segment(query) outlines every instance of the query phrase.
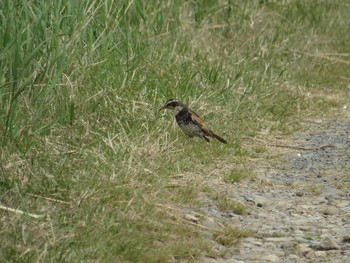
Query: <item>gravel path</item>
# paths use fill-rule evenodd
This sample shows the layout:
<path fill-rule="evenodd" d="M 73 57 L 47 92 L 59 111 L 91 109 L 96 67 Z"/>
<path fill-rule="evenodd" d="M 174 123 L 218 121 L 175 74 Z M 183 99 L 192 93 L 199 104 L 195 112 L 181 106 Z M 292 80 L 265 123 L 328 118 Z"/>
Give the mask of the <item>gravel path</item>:
<path fill-rule="evenodd" d="M 304 122 L 309 126 L 309 131 L 295 134 L 290 142 L 294 147 L 290 147 L 283 162 L 266 170 L 256 178 L 233 186 L 233 198 L 240 201 L 250 209 L 248 215 L 238 215 L 220 212 L 213 207 L 207 209 L 206 214 L 227 223 L 252 230 L 253 237 L 242 239 L 237 248 L 225 259 L 204 258 L 203 262 L 213 263 L 226 262 L 344 262 L 350 262 L 350 118 L 348 117 L 337 119 L 321 119 Z"/>

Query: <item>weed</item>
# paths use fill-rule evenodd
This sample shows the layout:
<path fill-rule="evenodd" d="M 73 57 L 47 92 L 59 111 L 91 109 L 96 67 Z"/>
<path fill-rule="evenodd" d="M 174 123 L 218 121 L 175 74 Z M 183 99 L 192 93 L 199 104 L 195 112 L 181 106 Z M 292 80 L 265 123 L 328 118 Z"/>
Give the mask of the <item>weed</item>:
<path fill-rule="evenodd" d="M 236 245 L 242 237 L 243 238 L 251 236 L 251 232 L 250 230 L 227 226 L 227 227 L 224 228 L 222 232 L 216 234 L 215 236 L 215 240 L 219 243 L 225 246 L 231 247 Z"/>
<path fill-rule="evenodd" d="M 53 261 L 158 262 L 195 260 L 211 248 L 198 229 L 178 222 L 156 204 L 173 204 L 185 206 L 200 206 L 202 193 L 211 197 L 211 192 L 218 192 L 215 202 L 222 209 L 244 215 L 246 208 L 224 194 L 221 181 L 238 184 L 253 171 L 256 158 L 267 158 L 263 147 L 247 148 L 243 137 L 254 137 L 266 130 L 265 136 L 289 134 L 300 128 L 302 117 L 319 115 L 344 104 L 348 99 L 348 42 L 349 6 L 341 1 L 268 1 L 264 5 L 252 0 L 233 5 L 231 1 L 211 1 L 202 5 L 191 1 L 55 1 L 0 1 L 0 36 L 0 176 L 1 204 L 14 210 L 1 210 L 1 244 L 0 261 L 47 262 Z M 159 112 L 159 107 L 172 96 L 182 99 L 206 119 L 209 127 L 228 140 L 228 145 L 198 140 L 187 141 L 176 125 L 173 116 Z M 216 239 L 224 245 L 234 245 L 237 238 L 247 236 L 246 231 L 227 227 Z M 47 216 L 40 219 L 28 216 L 28 213 Z M 23 211 L 23 215 L 9 211 Z"/>

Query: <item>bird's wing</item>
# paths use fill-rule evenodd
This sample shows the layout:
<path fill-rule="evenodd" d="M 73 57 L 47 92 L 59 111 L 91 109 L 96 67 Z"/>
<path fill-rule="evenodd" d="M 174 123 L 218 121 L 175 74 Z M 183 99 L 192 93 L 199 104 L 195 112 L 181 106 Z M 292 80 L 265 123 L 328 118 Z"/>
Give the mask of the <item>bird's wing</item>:
<path fill-rule="evenodd" d="M 196 114 L 193 110 L 189 109 L 191 120 L 200 127 L 202 131 L 206 136 L 210 136 L 215 138 L 221 142 L 225 144 L 227 144 L 227 141 L 218 135 L 216 134 L 208 128 L 204 122 L 204 120 L 197 114 Z"/>
<path fill-rule="evenodd" d="M 196 113 L 193 110 L 189 109 L 190 115 L 191 118 L 193 122 L 199 126 L 204 133 L 206 135 L 210 136 L 212 135 L 212 131 L 207 127 L 203 119 Z"/>

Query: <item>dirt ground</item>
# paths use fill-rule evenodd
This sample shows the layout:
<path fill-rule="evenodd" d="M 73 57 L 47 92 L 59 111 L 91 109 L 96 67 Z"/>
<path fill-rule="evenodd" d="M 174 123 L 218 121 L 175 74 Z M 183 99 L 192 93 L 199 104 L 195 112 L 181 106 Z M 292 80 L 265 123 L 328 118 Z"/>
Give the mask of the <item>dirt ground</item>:
<path fill-rule="evenodd" d="M 241 240 L 240 244 L 229 252 L 225 258 L 203 258 L 203 262 L 341 262 L 350 262 L 350 106 L 345 106 L 332 116 L 322 117 L 305 120 L 305 132 L 298 132 L 289 138 L 277 139 L 269 145 L 269 151 L 273 154 L 279 153 L 283 155 L 282 161 L 274 162 L 260 168 L 257 177 L 229 186 L 228 194 L 249 208 L 249 212 L 245 215 L 237 215 L 233 213 L 219 210 L 209 202 L 205 212 L 209 216 L 215 220 L 251 230 L 252 236 Z M 227 249 L 218 245 L 218 251 Z"/>

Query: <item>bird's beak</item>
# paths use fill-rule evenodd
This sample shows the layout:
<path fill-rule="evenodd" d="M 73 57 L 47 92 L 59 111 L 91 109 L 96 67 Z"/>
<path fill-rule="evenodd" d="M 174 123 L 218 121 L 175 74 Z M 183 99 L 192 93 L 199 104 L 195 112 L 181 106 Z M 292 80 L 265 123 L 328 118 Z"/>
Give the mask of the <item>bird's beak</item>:
<path fill-rule="evenodd" d="M 163 106 L 159 109 L 160 111 L 166 109 L 166 105 Z"/>

